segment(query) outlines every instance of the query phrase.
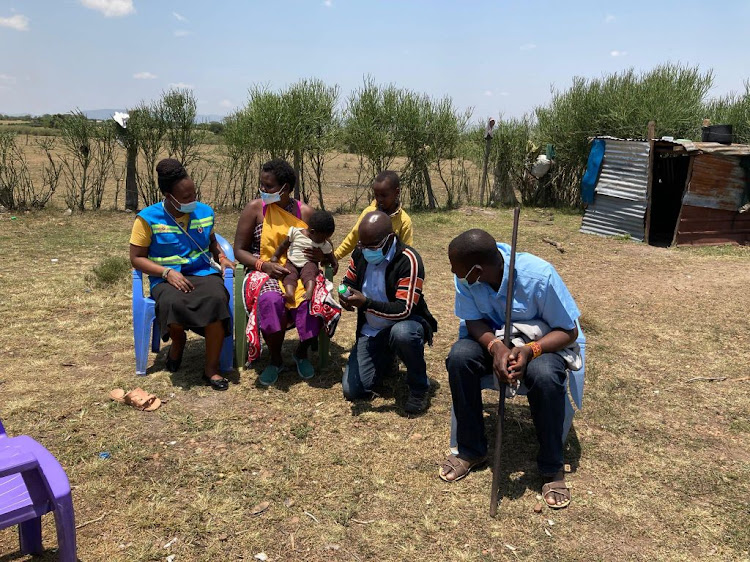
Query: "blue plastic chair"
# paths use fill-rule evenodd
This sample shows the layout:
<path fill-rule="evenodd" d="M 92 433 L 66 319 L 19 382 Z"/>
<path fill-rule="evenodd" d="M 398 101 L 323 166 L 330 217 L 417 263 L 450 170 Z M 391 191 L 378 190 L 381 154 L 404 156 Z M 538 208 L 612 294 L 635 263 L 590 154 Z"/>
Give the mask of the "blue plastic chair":
<path fill-rule="evenodd" d="M 160 350 L 160 339 L 159 328 L 155 321 L 155 301 L 149 297 L 143 295 L 143 273 L 134 269 L 132 273 L 132 303 L 136 372 L 137 376 L 145 376 L 148 362 L 149 346 L 155 354 Z M 220 371 L 225 372 L 232 371 L 233 362 L 233 339 L 232 332 L 230 328 L 230 334 L 225 338 L 220 355 Z M 229 306 L 230 314 L 233 314 L 234 306 L 234 294 L 233 290 L 234 278 L 234 272 L 230 269 L 226 269 L 224 277 L 224 284 L 229 294 Z M 234 253 L 230 244 L 216 232 L 216 238 L 223 251 L 229 260 L 234 261 Z"/>
<path fill-rule="evenodd" d="M 50 452 L 29 436 L 8 437 L 0 422 L 0 529 L 18 525 L 21 554 L 39 554 L 43 553 L 41 516 L 52 511 L 55 517 L 59 554 L 59 560 L 66 562 L 76 562 L 76 532 L 73 506 L 69 481 L 62 467 Z"/>
<path fill-rule="evenodd" d="M 568 371 L 567 385 L 568 383 L 569 393 L 576 405 L 575 410 L 570 400 L 566 395 L 565 408 L 565 416 L 563 428 L 563 444 L 566 441 L 573 419 L 576 409 L 581 409 L 582 405 L 584 381 L 586 339 L 579 325 L 579 334 L 576 341 L 579 345 L 582 362 L 581 369 L 574 371 Z M 451 424 L 450 447 L 452 454 L 458 454 L 456 433 L 457 435 L 456 420 L 453 408 L 451 408 Z M 482 377 L 480 381 L 482 390 L 492 389 L 500 391 L 499 384 L 494 374 L 491 373 Z M 518 395 L 526 395 L 528 391 L 522 381 L 518 390 Z"/>

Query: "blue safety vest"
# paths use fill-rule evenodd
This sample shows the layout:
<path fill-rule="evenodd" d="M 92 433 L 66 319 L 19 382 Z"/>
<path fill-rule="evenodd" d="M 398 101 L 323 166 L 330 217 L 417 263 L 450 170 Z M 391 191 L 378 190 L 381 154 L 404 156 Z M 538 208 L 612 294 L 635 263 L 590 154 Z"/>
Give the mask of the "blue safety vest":
<path fill-rule="evenodd" d="M 198 202 L 196 209 L 190 215 L 190 219 L 187 231 L 193 241 L 189 238 L 177 223 L 175 218 L 168 214 L 161 201 L 144 209 L 138 213 L 150 226 L 152 234 L 151 243 L 148 249 L 148 258 L 158 264 L 179 271 L 184 275 L 206 276 L 217 272 L 209 264 L 210 253 L 200 251 L 209 249 L 210 237 L 214 223 L 214 211 L 208 205 Z M 158 276 L 149 276 L 151 290 L 164 279 Z"/>

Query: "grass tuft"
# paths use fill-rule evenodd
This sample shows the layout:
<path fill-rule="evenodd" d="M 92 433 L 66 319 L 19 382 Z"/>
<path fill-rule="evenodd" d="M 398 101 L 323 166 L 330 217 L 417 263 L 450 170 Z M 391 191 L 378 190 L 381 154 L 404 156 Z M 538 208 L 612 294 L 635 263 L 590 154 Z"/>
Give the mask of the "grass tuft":
<path fill-rule="evenodd" d="M 126 280 L 131 270 L 131 265 L 129 260 L 121 256 L 109 256 L 101 260 L 97 265 L 92 268 L 93 275 L 88 278 L 96 285 L 101 288 L 110 286 L 122 281 Z"/>

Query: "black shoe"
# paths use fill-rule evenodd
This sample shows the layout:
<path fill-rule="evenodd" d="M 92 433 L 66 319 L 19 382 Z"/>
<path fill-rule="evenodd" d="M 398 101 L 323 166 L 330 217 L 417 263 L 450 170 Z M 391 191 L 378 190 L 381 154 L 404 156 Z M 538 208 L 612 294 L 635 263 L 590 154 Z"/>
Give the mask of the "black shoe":
<path fill-rule="evenodd" d="M 404 407 L 404 411 L 410 414 L 418 414 L 424 412 L 429 406 L 429 389 L 419 392 L 410 390 L 407 401 Z"/>
<path fill-rule="evenodd" d="M 204 374 L 203 377 L 206 382 L 215 390 L 220 391 L 224 391 L 228 389 L 229 385 L 229 381 L 225 378 L 217 379 L 213 379 L 209 377 Z"/>
<path fill-rule="evenodd" d="M 180 367 L 182 359 L 182 355 L 179 359 L 171 359 L 168 355 L 165 362 L 166 369 L 171 372 L 177 372 Z"/>

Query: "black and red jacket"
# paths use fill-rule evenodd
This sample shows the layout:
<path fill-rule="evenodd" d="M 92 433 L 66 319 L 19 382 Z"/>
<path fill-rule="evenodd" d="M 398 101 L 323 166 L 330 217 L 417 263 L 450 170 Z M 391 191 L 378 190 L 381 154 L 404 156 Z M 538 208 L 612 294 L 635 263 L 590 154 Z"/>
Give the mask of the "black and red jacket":
<path fill-rule="evenodd" d="M 393 258 L 385 269 L 387 302 L 380 302 L 367 298 L 365 305 L 359 308 L 357 319 L 357 334 L 359 335 L 365 322 L 365 311 L 395 322 L 411 319 L 419 320 L 424 327 L 426 340 L 431 346 L 433 333 L 438 330 L 438 323 L 430 313 L 422 294 L 424 279 L 424 268 L 420 255 L 412 248 L 405 245 L 396 237 L 396 248 Z M 351 288 L 361 291 L 368 262 L 364 258 L 361 250 L 358 248 L 353 251 L 343 283 Z"/>

